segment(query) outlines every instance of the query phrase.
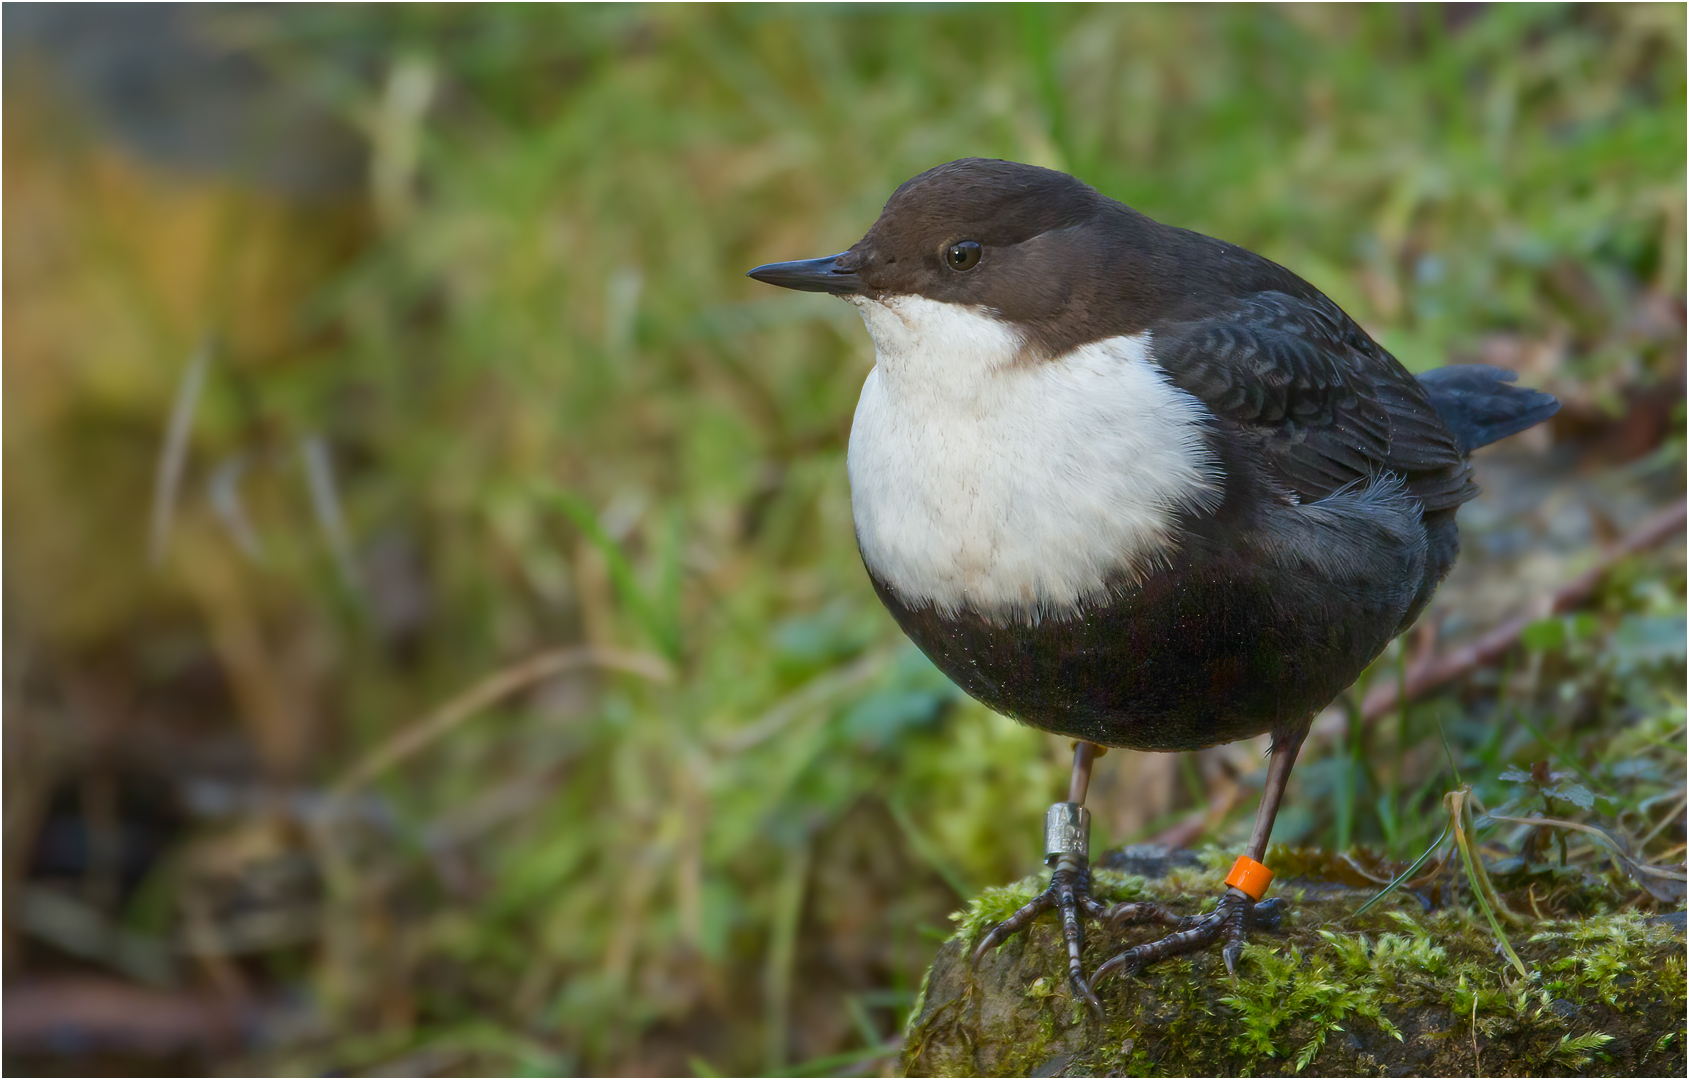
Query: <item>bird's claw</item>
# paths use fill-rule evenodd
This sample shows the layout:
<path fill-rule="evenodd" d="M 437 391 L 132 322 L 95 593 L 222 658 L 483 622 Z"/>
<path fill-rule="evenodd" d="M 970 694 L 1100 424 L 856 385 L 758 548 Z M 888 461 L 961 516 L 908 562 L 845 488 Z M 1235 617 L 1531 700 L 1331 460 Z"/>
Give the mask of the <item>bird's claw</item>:
<path fill-rule="evenodd" d="M 1215 909 L 1203 915 L 1180 917 L 1158 903 L 1127 902 L 1108 907 L 1090 895 L 1091 878 L 1087 864 L 1064 859 L 1052 876 L 1049 887 L 990 930 L 971 954 L 970 963 L 976 967 L 991 950 L 1030 926 L 1037 917 L 1050 910 L 1059 911 L 1068 954 L 1068 977 L 1073 990 L 1101 1020 L 1105 1015 L 1093 986 L 1109 975 L 1131 976 L 1156 961 L 1200 950 L 1223 940 L 1222 957 L 1229 975 L 1236 976 L 1236 964 L 1252 929 L 1279 930 L 1285 907 L 1280 898 L 1256 902 L 1232 888 L 1222 895 Z M 1122 952 L 1105 961 L 1087 981 L 1082 970 L 1083 923 L 1085 916 L 1112 927 L 1155 922 L 1176 928 L 1172 934 Z"/>
<path fill-rule="evenodd" d="M 1176 925 L 1177 931 L 1158 940 L 1134 947 L 1105 961 L 1093 975 L 1094 983 L 1113 973 L 1126 978 L 1161 960 L 1197 951 L 1223 939 L 1222 957 L 1229 975 L 1236 976 L 1236 964 L 1251 929 L 1277 930 L 1282 922 L 1283 902 L 1278 898 L 1257 902 L 1230 888 L 1220 899 L 1214 910 L 1206 914 L 1179 919 L 1155 904 L 1119 904 L 1105 916 L 1111 925 L 1156 921 Z"/>
<path fill-rule="evenodd" d="M 1091 877 L 1087 863 L 1064 859 L 1054 872 L 1048 888 L 990 930 L 973 953 L 970 962 L 976 967 L 990 951 L 1018 932 L 1025 930 L 1040 914 L 1056 909 L 1061 915 L 1063 938 L 1067 945 L 1069 982 L 1077 996 L 1087 1004 L 1100 1020 L 1104 1015 L 1101 1004 L 1083 973 L 1081 957 L 1083 946 L 1083 916 L 1100 921 L 1110 910 L 1091 895 Z"/>

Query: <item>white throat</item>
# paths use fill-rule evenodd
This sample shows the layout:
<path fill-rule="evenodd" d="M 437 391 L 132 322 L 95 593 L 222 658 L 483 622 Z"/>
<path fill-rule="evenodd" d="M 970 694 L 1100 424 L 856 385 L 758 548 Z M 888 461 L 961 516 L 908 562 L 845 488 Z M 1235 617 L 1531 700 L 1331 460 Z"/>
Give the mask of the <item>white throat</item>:
<path fill-rule="evenodd" d="M 1207 412 L 1196 399 L 1173 386 L 1151 358 L 1148 332 L 1098 341 L 1051 360 L 1029 359 L 1015 330 L 985 310 L 902 295 L 877 301 L 853 297 L 875 343 L 878 363 L 865 382 L 850 435 L 848 464 L 857 537 L 866 565 L 908 605 L 934 605 L 944 615 L 970 608 L 989 619 L 1063 617 L 1087 602 L 1106 600 L 1110 588 L 1138 579 L 1162 558 L 1173 538 L 1173 517 L 1179 509 L 1214 505 L 1220 497 L 1219 469 L 1199 430 Z"/>

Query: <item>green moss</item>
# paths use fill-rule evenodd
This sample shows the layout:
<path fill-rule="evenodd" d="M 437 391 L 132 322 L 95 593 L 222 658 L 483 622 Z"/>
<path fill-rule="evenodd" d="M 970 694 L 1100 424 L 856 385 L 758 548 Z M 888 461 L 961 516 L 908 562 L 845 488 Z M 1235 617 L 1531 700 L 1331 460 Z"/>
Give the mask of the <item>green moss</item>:
<path fill-rule="evenodd" d="M 1044 887 L 1036 877 L 1029 877 L 1005 886 L 994 886 L 983 889 L 971 900 L 966 908 L 949 916 L 959 924 L 951 939 L 975 940 L 991 927 L 1004 920 L 1039 894 Z"/>
<path fill-rule="evenodd" d="M 923 1014 L 933 971 L 929 968 L 922 976 L 920 985 L 904 1024 L 904 1036 L 906 1043 L 918 1017 Z"/>
<path fill-rule="evenodd" d="M 1107 902 L 1122 902 L 1138 900 L 1146 896 L 1146 882 L 1143 877 L 1106 869 L 1096 869 L 1092 871 L 1093 885 L 1093 894 L 1097 899 Z"/>
<path fill-rule="evenodd" d="M 1624 984 L 1635 980 L 1637 963 L 1646 955 L 1646 946 L 1652 941 L 1674 936 L 1664 928 L 1648 925 L 1642 916 L 1633 913 L 1551 923 L 1532 936 L 1531 942 L 1553 943 L 1563 954 L 1547 966 L 1553 977 L 1549 985 L 1556 990 L 1587 990 L 1609 1006 L 1619 1007 Z M 1667 960 L 1682 971 L 1682 958 L 1680 954 Z"/>
<path fill-rule="evenodd" d="M 1599 1032 L 1595 1032 L 1575 1037 L 1568 1035 L 1562 1037 L 1554 1049 L 1550 1051 L 1548 1057 L 1551 1062 L 1573 1069 L 1582 1069 L 1588 1066 L 1596 1056 L 1607 1057 L 1599 1053 L 1601 1048 L 1614 1041 L 1614 1036 Z"/>
<path fill-rule="evenodd" d="M 941 953 L 922 1006 L 911 1026 L 904 1065 L 912 1074 L 1019 1075 L 1055 1069 L 1066 1075 L 1376 1075 L 1392 1069 L 1427 1075 L 1472 1073 L 1625 1075 L 1682 1067 L 1685 986 L 1681 936 L 1632 912 L 1540 923 L 1516 941 L 1532 976 L 1522 980 L 1497 954 L 1487 923 L 1460 907 L 1427 913 L 1411 898 L 1395 898 L 1360 919 L 1350 917 L 1367 893 L 1310 881 L 1289 885 L 1283 894 L 1300 893 L 1285 937 L 1260 933 L 1244 950 L 1238 979 L 1228 978 L 1216 950 L 1156 966 L 1128 981 L 1106 981 L 1097 988 L 1108 1015 L 1100 1024 L 1082 1008 L 1066 985 L 1065 954 L 1054 914 L 1042 917 L 971 970 L 963 958 L 992 919 L 1024 903 L 1040 886 L 1030 880 L 978 899 L 958 916 L 958 931 Z M 1110 882 L 1107 887 L 1189 911 L 1199 906 L 1192 898 L 1218 885 L 1208 871 L 1194 871 L 1180 880 Z M 1087 926 L 1086 969 L 1156 933 L 1148 926 L 1116 930 Z"/>
<path fill-rule="evenodd" d="M 1238 1033 L 1229 1040 L 1231 1048 L 1247 1056 L 1286 1057 L 1294 1050 L 1297 1071 L 1304 1069 L 1324 1045 L 1328 1035 L 1342 1025 L 1352 1014 L 1369 1020 L 1384 1033 L 1400 1041 L 1401 1033 L 1379 1010 L 1388 997 L 1377 992 L 1379 981 L 1368 956 L 1369 950 L 1364 936 L 1343 943 L 1326 955 L 1305 956 L 1295 944 L 1282 952 L 1254 944 L 1245 948 L 1245 957 L 1254 967 L 1251 977 L 1237 980 L 1233 993 L 1221 999 L 1238 1012 Z M 1343 940 L 1326 930 L 1320 934 L 1333 944 Z"/>

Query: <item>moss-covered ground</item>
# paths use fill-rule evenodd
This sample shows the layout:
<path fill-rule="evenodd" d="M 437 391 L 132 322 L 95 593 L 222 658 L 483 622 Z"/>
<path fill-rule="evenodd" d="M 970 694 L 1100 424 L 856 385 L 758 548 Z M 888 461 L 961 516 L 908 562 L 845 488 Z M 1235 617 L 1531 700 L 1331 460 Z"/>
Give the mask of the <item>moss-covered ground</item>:
<path fill-rule="evenodd" d="M 1127 980 L 1106 980 L 1097 989 L 1108 1016 L 1097 1022 L 1066 986 L 1059 925 L 1049 914 L 971 969 L 966 959 L 980 932 L 1043 887 L 1037 878 L 986 891 L 957 916 L 958 928 L 939 953 L 907 1032 L 903 1065 L 908 1075 L 1230 1076 L 1683 1075 L 1685 1068 L 1685 974 L 1682 912 L 1622 911 L 1598 884 L 1556 901 L 1582 904 L 1593 915 L 1538 919 L 1508 935 L 1530 974 L 1521 978 L 1504 957 L 1488 924 L 1447 876 L 1438 893 L 1395 894 L 1357 918 L 1354 913 L 1371 894 L 1341 883 L 1306 877 L 1281 880 L 1274 890 L 1292 903 L 1282 933 L 1255 933 L 1234 979 L 1228 977 L 1217 950 L 1159 965 Z M 1221 872 L 1204 868 L 1173 872 L 1159 881 L 1098 871 L 1097 895 L 1106 899 L 1154 898 L 1187 912 L 1219 891 Z M 1086 969 L 1157 932 L 1147 927 L 1091 928 L 1087 932 Z"/>

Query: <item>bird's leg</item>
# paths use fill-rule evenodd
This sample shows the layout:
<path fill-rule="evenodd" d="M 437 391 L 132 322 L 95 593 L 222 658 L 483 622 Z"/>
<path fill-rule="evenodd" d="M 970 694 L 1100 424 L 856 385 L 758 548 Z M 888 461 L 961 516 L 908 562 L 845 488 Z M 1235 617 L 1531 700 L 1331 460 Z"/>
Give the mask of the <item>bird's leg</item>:
<path fill-rule="evenodd" d="M 1276 737 L 1271 750 L 1266 783 L 1246 852 L 1227 877 L 1227 888 L 1212 912 L 1178 920 L 1179 930 L 1156 941 L 1140 945 L 1114 956 L 1097 969 L 1093 982 L 1113 972 L 1128 976 L 1159 960 L 1199 950 L 1223 938 L 1222 957 L 1229 973 L 1235 974 L 1235 966 L 1249 930 L 1255 927 L 1276 928 L 1282 916 L 1282 900 L 1261 900 L 1272 875 L 1262 863 L 1276 814 L 1297 754 L 1306 733 L 1306 728 Z M 1109 910 L 1105 917 L 1112 926 L 1147 921 L 1167 921 L 1167 912 L 1157 904 L 1122 903 Z"/>
<path fill-rule="evenodd" d="M 1068 801 L 1053 804 L 1046 813 L 1046 863 L 1053 868 L 1051 883 L 1045 891 L 993 928 L 974 951 L 972 961 L 976 966 L 985 954 L 1014 934 L 1028 927 L 1042 913 L 1054 909 L 1061 913 L 1063 937 L 1067 946 L 1069 980 L 1075 992 L 1101 1017 L 1102 1008 L 1082 971 L 1083 917 L 1101 918 L 1108 909 L 1090 895 L 1091 881 L 1088 859 L 1090 815 L 1084 804 L 1094 758 L 1107 751 L 1105 747 L 1081 740 L 1075 747 Z"/>

